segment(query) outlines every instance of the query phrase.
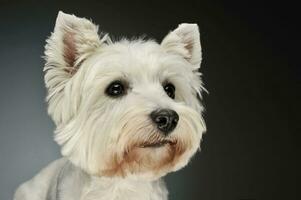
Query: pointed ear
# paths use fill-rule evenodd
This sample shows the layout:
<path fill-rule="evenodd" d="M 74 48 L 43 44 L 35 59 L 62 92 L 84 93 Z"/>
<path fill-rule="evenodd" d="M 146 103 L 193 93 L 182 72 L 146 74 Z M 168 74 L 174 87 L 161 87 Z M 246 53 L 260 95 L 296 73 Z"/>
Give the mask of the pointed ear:
<path fill-rule="evenodd" d="M 168 34 L 163 40 L 161 44 L 161 45 L 167 52 L 177 54 L 184 57 L 185 59 L 193 65 L 200 65 L 202 57 L 200 39 L 198 25 L 196 24 L 190 24 L 184 23 L 179 25 L 176 29 Z"/>
<path fill-rule="evenodd" d="M 46 61 L 45 70 L 53 70 L 60 74 L 73 75 L 77 70 L 82 62 L 100 46 L 101 42 L 99 38 L 98 31 L 98 27 L 88 20 L 84 18 L 79 18 L 73 15 L 66 14 L 60 11 L 57 17 L 55 26 L 54 31 L 50 37 L 47 41 L 45 48 L 45 57 Z"/>
<path fill-rule="evenodd" d="M 82 65 L 82 63 L 98 49 L 106 40 L 106 35 L 100 40 L 98 33 L 98 27 L 88 20 L 84 18 L 79 18 L 73 15 L 66 14 L 60 11 L 57 17 L 55 27 L 53 32 L 46 42 L 45 51 L 45 57 L 46 63 L 44 68 L 45 74 L 44 80 L 48 91 L 47 100 L 49 104 L 48 108 L 48 112 L 57 124 L 63 121 L 68 120 L 72 113 L 70 110 L 71 101 L 78 101 L 77 97 L 70 92 L 70 88 L 75 88 L 75 86 L 71 87 L 72 83 L 71 79 Z M 68 88 L 68 83 L 70 84 Z"/>

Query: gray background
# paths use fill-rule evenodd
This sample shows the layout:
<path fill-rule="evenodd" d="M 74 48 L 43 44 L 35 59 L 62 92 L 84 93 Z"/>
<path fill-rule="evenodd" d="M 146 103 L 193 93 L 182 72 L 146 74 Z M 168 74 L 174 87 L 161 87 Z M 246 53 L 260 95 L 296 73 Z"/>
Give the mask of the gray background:
<path fill-rule="evenodd" d="M 296 146 L 300 139 L 300 130 L 297 126 L 301 119 L 297 117 L 300 87 L 300 69 L 297 60 L 300 51 L 297 47 L 300 41 L 296 26 L 299 25 L 297 7 L 288 1 L 278 4 L 274 1 L 237 1 L 233 0 L 223 1 L 214 0 L 186 1 L 176 3 L 139 1 L 130 3 L 125 1 L 90 1 L 57 3 L 53 1 L 31 1 L 23 2 L 1 1 L 0 8 L 0 169 L 0 200 L 12 199 L 13 190 L 21 183 L 30 178 L 50 162 L 60 156 L 59 148 L 53 141 L 54 126 L 46 111 L 45 94 L 42 69 L 43 65 L 42 55 L 46 37 L 52 32 L 58 10 L 89 18 L 100 25 L 100 29 L 116 37 L 123 35 L 130 37 L 145 33 L 160 41 L 167 32 L 182 22 L 197 22 L 200 27 L 204 60 L 202 66 L 205 84 L 211 94 L 203 96 L 206 110 L 205 118 L 209 130 L 204 137 L 202 152 L 197 154 L 191 163 L 184 169 L 167 177 L 171 200 L 190 199 L 200 200 L 277 199 L 286 199 L 293 200 L 300 199 L 300 195 L 297 191 L 297 177 L 301 175 L 297 161 L 299 147 Z"/>

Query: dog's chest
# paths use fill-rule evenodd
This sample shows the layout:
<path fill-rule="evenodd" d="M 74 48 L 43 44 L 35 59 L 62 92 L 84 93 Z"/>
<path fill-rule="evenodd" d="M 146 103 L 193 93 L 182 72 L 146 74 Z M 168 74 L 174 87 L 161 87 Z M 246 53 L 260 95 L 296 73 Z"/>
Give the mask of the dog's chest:
<path fill-rule="evenodd" d="M 163 180 L 149 181 L 138 181 L 123 179 L 101 178 L 92 177 L 84 173 L 80 170 L 69 164 L 62 172 L 62 174 L 59 178 L 59 183 L 57 187 L 57 198 L 67 200 L 167 200 L 167 195 L 168 193 Z"/>
<path fill-rule="evenodd" d="M 163 182 L 159 181 L 151 182 L 133 182 L 124 180 L 113 183 L 111 182 L 93 183 L 84 189 L 81 196 L 81 200 L 167 200 L 167 191 L 165 186 Z"/>

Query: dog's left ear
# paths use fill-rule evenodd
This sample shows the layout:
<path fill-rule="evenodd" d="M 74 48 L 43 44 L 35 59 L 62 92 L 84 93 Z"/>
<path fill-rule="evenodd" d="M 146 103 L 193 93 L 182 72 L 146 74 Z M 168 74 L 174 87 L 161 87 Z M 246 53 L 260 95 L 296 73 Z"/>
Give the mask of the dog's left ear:
<path fill-rule="evenodd" d="M 184 57 L 187 61 L 193 65 L 197 65 L 199 67 L 202 58 L 201 49 L 200 38 L 199 29 L 197 24 L 190 24 L 184 23 L 179 25 L 176 29 L 168 34 L 163 40 L 161 44 L 161 45 L 167 52 L 176 54 Z"/>

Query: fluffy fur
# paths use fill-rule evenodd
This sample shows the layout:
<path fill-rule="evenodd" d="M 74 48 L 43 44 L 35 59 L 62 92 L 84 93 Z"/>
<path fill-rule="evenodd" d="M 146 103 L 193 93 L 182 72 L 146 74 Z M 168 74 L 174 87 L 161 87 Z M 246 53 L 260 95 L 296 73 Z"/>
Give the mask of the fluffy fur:
<path fill-rule="evenodd" d="M 200 77 L 199 68 L 201 61 L 201 50 L 198 27 L 196 24 L 180 24 L 178 28 L 168 34 L 159 45 L 156 41 L 140 39 L 134 40 L 123 39 L 113 43 L 108 35 L 98 34 L 98 27 L 88 20 L 59 12 L 54 30 L 47 42 L 45 49 L 45 82 L 48 92 L 48 112 L 56 124 L 55 141 L 61 146 L 62 158 L 49 165 L 31 180 L 20 186 L 15 195 L 15 200 L 53 200 L 58 199 L 71 200 L 120 200 L 135 199 L 156 200 L 167 199 L 167 191 L 163 182 L 160 178 L 170 172 L 178 170 L 186 165 L 194 154 L 199 148 L 202 135 L 206 129 L 202 116 L 203 107 L 200 103 L 202 84 Z M 179 116 L 178 124 L 171 134 L 164 136 L 156 127 L 150 118 L 150 113 L 158 108 L 171 109 L 177 112 Z M 112 98 L 105 94 L 106 89 L 113 80 L 121 80 L 126 86 L 127 90 L 125 95 L 119 98 Z M 171 99 L 164 91 L 162 84 L 167 81 L 173 83 L 176 89 L 175 99 Z M 169 143 L 157 148 L 144 148 L 145 144 L 154 143 L 168 139 Z"/>

